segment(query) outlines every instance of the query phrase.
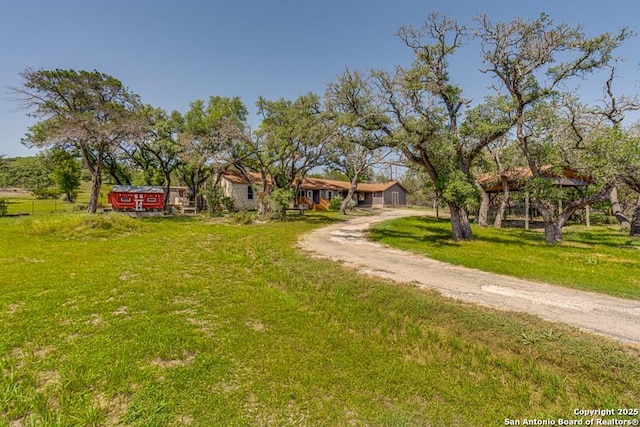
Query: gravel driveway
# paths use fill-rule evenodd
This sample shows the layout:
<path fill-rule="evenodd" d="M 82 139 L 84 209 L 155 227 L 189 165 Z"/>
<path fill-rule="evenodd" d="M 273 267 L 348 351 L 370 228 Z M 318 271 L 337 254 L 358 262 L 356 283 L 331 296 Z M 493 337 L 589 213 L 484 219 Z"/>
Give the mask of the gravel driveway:
<path fill-rule="evenodd" d="M 386 210 L 375 216 L 361 217 L 319 229 L 303 237 L 299 244 L 302 249 L 313 252 L 315 256 L 340 261 L 362 273 L 390 279 L 400 282 L 410 282 L 420 287 L 436 289 L 445 296 L 498 309 L 529 313 L 550 321 L 563 323 L 625 342 L 640 345 L 640 302 L 499 275 L 452 265 L 381 245 L 365 239 L 365 232 L 372 224 L 405 216 L 418 216 L 419 212 L 407 210 Z"/>

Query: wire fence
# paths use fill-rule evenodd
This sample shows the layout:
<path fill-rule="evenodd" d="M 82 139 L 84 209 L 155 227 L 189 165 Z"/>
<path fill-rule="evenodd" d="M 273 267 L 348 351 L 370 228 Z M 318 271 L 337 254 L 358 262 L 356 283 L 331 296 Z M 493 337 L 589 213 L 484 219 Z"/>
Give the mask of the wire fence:
<path fill-rule="evenodd" d="M 73 212 L 84 208 L 82 204 L 65 202 L 58 200 L 21 199 L 17 198 L 6 198 L 6 215 L 11 216 L 32 215 L 49 214 Z"/>

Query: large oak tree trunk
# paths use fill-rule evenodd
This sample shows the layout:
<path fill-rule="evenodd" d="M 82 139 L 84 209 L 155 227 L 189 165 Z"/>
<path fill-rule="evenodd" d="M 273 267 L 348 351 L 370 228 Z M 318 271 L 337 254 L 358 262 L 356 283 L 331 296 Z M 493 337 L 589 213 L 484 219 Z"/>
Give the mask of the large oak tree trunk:
<path fill-rule="evenodd" d="M 630 235 L 636 237 L 640 237 L 640 197 L 639 197 L 633 214 L 630 226 Z"/>
<path fill-rule="evenodd" d="M 500 205 L 497 212 L 494 222 L 494 227 L 500 229 L 502 226 L 502 222 L 504 218 L 505 212 L 509 202 L 510 192 L 506 176 L 502 176 L 502 181 L 503 193 Z"/>
<path fill-rule="evenodd" d="M 630 229 L 631 225 L 628 218 L 624 214 L 621 209 L 617 193 L 617 188 L 613 187 L 609 196 L 609 198 L 611 203 L 612 211 L 618 221 L 620 225 L 621 229 Z"/>
<path fill-rule="evenodd" d="M 94 214 L 98 211 L 97 210 L 101 187 L 102 181 L 102 169 L 98 164 L 94 170 L 92 174 L 91 189 L 90 196 L 87 209 L 87 213 Z"/>
<path fill-rule="evenodd" d="M 102 181 L 103 151 L 99 149 L 94 157 L 86 143 L 81 143 L 81 153 L 83 160 L 85 166 L 91 175 L 92 178 L 91 183 L 91 187 L 89 200 L 87 208 L 87 213 L 93 214 L 97 213 L 97 209 Z"/>
<path fill-rule="evenodd" d="M 533 199 L 532 200 L 532 204 L 542 217 L 543 219 L 545 234 L 545 242 L 549 244 L 554 244 L 562 241 L 562 226 L 559 226 L 553 218 L 553 206 L 543 202 Z"/>
<path fill-rule="evenodd" d="M 349 202 L 352 198 L 357 188 L 357 186 L 359 178 L 359 174 L 360 173 L 356 172 L 350 184 L 350 186 L 347 194 L 343 201 L 341 202 L 340 213 L 345 216 L 347 208 Z"/>
<path fill-rule="evenodd" d="M 465 209 L 457 205 L 450 203 L 449 205 L 451 221 L 452 231 L 452 238 L 457 241 L 466 241 L 471 240 L 473 236 L 467 212 Z"/>
<path fill-rule="evenodd" d="M 488 226 L 488 222 L 490 199 L 488 194 L 476 180 L 475 184 L 481 196 L 481 201 L 479 209 L 478 214 L 477 222 L 479 226 L 484 227 Z"/>
<path fill-rule="evenodd" d="M 170 188 L 171 184 L 170 173 L 166 174 L 164 179 L 165 181 L 164 192 L 164 203 L 163 210 L 166 212 L 168 209 L 170 194 Z"/>
<path fill-rule="evenodd" d="M 550 244 L 557 243 L 562 241 L 562 228 L 557 222 L 553 221 L 548 223 L 546 222 L 544 223 L 545 237 L 545 242 Z"/>
<path fill-rule="evenodd" d="M 545 239 L 546 243 L 553 244 L 562 241 L 562 229 L 571 216 L 576 212 L 588 205 L 608 200 L 612 185 L 605 185 L 601 190 L 591 196 L 572 201 L 562 210 L 554 221 L 553 214 L 554 206 L 548 203 L 544 203 L 534 200 L 534 206 L 539 211 L 543 218 L 545 230 Z"/>

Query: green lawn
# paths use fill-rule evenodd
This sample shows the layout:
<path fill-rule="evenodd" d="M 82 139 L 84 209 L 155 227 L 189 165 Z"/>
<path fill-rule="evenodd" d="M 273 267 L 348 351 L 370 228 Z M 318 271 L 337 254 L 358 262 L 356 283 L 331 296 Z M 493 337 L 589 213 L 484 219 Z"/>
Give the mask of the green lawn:
<path fill-rule="evenodd" d="M 37 215 L 63 213 L 68 213 L 85 210 L 89 199 L 91 183 L 84 181 L 78 190 L 77 200 L 75 203 L 65 202 L 63 195 L 56 199 L 38 199 L 28 192 L 15 192 L 9 193 L 5 192 L 0 195 L 0 199 L 5 199 L 8 203 L 8 208 L 7 213 L 10 215 L 20 214 L 21 215 L 27 214 L 31 216 Z M 110 190 L 111 186 L 107 185 L 103 185 L 100 195 L 99 205 L 107 205 L 107 195 Z"/>
<path fill-rule="evenodd" d="M 61 426 L 110 425 L 157 426 L 240 426 L 273 425 L 345 426 L 504 425 L 504 418 L 571 418 L 575 408 L 636 408 L 640 399 L 640 360 L 637 352 L 606 340 L 521 315 L 510 315 L 445 299 L 437 294 L 363 277 L 332 262 L 307 258 L 294 247 L 301 234 L 336 220 L 335 216 L 310 213 L 286 222 L 240 226 L 184 217 L 137 220 L 117 215 L 58 215 L 29 218 L 0 218 L 0 424 Z"/>
<path fill-rule="evenodd" d="M 448 221 L 425 217 L 409 217 L 378 224 L 370 233 L 370 238 L 396 248 L 413 251 L 449 263 L 517 277 L 553 283 L 581 289 L 640 300 L 640 239 L 630 237 L 627 232 L 621 231 L 614 226 L 599 226 L 595 227 L 569 226 L 564 229 L 563 242 L 557 245 L 544 244 L 543 234 L 539 231 L 510 228 L 503 229 L 485 228 L 473 226 L 474 239 L 470 242 L 456 242 L 451 239 L 450 225 Z"/>
<path fill-rule="evenodd" d="M 24 195 L 20 196 L 6 197 L 4 199 L 8 202 L 7 211 L 8 215 L 17 214 L 24 214 L 35 215 L 56 213 L 73 212 L 75 205 L 74 203 L 63 202 L 62 200 L 41 200 L 35 199 L 29 195 Z"/>

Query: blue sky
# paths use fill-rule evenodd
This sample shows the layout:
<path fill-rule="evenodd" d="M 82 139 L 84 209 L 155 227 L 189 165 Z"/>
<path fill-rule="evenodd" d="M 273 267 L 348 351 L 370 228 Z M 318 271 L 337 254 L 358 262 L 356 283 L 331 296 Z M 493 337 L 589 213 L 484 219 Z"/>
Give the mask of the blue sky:
<path fill-rule="evenodd" d="M 327 0 L 319 1 L 287 0 L 179 1 L 153 0 L 26 0 L 18 1 L 0 0 L 0 154 L 10 157 L 34 154 L 19 143 L 32 122 L 10 97 L 7 87 L 20 85 L 19 73 L 27 67 L 98 70 L 118 78 L 145 102 L 169 110 L 187 111 L 190 101 L 216 95 L 241 97 L 252 113 L 251 124 L 257 124 L 254 105 L 258 97 L 291 99 L 308 92 L 323 93 L 327 82 L 331 81 L 347 67 L 364 71 L 375 68 L 390 69 L 396 65 L 407 65 L 411 59 L 410 53 L 394 35 L 401 25 L 420 25 L 429 12 L 441 12 L 468 24 L 478 13 L 486 13 L 492 21 L 508 20 L 516 16 L 533 18 L 546 11 L 556 22 L 580 23 L 590 35 L 627 26 L 638 32 L 640 5 L 636 0 L 584 1 L 452 0 L 436 2 L 425 0 Z M 468 48 L 464 58 L 459 58 L 453 76 L 468 96 L 477 99 L 487 93 L 488 82 L 477 70 L 479 57 L 475 48 Z M 620 71 L 619 90 L 636 95 L 640 79 L 640 39 L 636 36 L 618 52 L 627 59 Z M 580 82 L 584 90 L 594 96 L 601 93 L 602 79 Z"/>

